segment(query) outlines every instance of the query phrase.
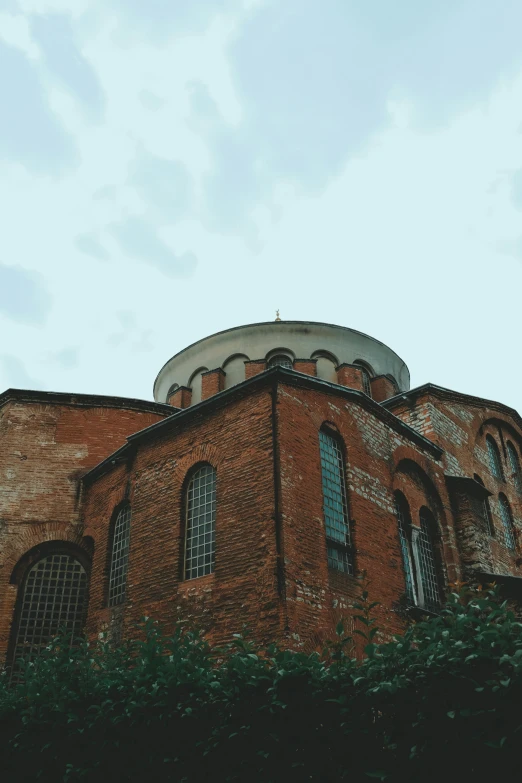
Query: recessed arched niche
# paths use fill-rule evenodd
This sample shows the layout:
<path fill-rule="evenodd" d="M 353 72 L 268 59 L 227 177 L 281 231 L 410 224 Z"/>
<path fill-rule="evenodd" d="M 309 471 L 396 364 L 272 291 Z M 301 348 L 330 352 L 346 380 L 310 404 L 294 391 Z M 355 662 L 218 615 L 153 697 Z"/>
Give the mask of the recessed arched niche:
<path fill-rule="evenodd" d="M 317 377 L 333 383 L 337 383 L 337 373 L 336 368 L 339 363 L 336 356 L 326 351 L 316 351 L 312 353 L 311 358 L 317 360 L 316 369 Z"/>
<path fill-rule="evenodd" d="M 188 385 L 192 392 L 191 401 L 192 405 L 196 404 L 200 402 L 202 398 L 202 374 L 207 371 L 208 371 L 208 367 L 200 367 L 191 377 Z"/>
<path fill-rule="evenodd" d="M 245 354 L 235 354 L 228 358 L 224 363 L 222 368 L 226 374 L 225 377 L 225 389 L 232 387 L 245 380 L 245 361 L 249 361 L 249 357 Z"/>

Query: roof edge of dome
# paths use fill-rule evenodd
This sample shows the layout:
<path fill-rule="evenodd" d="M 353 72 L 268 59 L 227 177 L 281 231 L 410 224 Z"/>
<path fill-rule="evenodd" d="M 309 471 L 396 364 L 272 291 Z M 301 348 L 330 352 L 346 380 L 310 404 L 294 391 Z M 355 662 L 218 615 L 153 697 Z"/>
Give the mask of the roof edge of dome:
<path fill-rule="evenodd" d="M 248 324 L 244 324 L 219 331 L 206 336 L 195 341 L 176 353 L 167 360 L 158 372 L 153 385 L 153 396 L 155 396 L 158 382 L 160 376 L 167 365 L 182 354 L 192 348 L 205 341 L 215 337 L 249 327 L 269 326 L 281 325 L 285 324 L 294 325 L 324 326 L 343 330 L 360 335 L 378 344 L 383 346 L 392 353 L 402 362 L 408 373 L 408 377 L 410 377 L 409 369 L 405 361 L 391 348 L 386 344 L 372 336 L 355 329 L 337 324 L 323 322 L 292 320 L 281 320 L 279 321 L 273 321 L 259 322 Z"/>

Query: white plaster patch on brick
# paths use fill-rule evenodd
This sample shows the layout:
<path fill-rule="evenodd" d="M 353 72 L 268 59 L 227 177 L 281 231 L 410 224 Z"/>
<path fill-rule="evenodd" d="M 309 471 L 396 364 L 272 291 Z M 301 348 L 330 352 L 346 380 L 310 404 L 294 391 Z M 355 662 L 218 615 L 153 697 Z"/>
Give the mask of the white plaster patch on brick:
<path fill-rule="evenodd" d="M 488 472 L 490 469 L 489 458 L 486 451 L 477 445 L 475 446 L 474 455 L 475 459 L 487 468 Z"/>
<path fill-rule="evenodd" d="M 447 472 L 451 474 L 451 475 L 462 476 L 466 475 L 466 473 L 461 466 L 457 458 L 452 454 L 445 452 L 445 460 L 447 468 Z"/>
<path fill-rule="evenodd" d="M 475 417 L 474 413 L 459 405 L 452 405 L 446 404 L 445 408 L 463 421 L 467 424 L 469 424 L 473 421 Z"/>
<path fill-rule="evenodd" d="M 348 477 L 351 482 L 350 487 L 354 487 L 353 491 L 360 496 L 365 498 L 376 504 L 380 509 L 393 513 L 394 508 L 393 499 L 388 489 L 382 485 L 378 478 L 372 476 L 366 472 L 355 466 L 351 466 L 348 471 Z"/>
<path fill-rule="evenodd" d="M 450 441 L 454 445 L 460 447 L 468 443 L 468 433 L 451 419 L 430 403 L 430 409 L 431 419 L 435 432 L 445 439 Z"/>

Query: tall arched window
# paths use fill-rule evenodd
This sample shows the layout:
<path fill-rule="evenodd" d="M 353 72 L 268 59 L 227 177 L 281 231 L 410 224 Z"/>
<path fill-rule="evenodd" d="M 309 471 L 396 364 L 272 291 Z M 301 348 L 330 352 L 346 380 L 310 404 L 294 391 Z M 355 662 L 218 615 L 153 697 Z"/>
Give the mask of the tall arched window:
<path fill-rule="evenodd" d="M 360 360 L 355 360 L 354 363 L 359 368 L 362 370 L 363 391 L 367 396 L 372 397 L 371 388 L 371 378 L 373 374 L 368 365 Z"/>
<path fill-rule="evenodd" d="M 267 367 L 270 368 L 277 366 L 281 366 L 289 369 L 293 369 L 293 364 L 292 360 L 288 355 L 282 354 L 277 354 L 269 359 Z"/>
<path fill-rule="evenodd" d="M 509 440 L 507 443 L 507 450 L 511 472 L 511 477 L 518 493 L 522 494 L 522 476 L 520 467 L 520 463 L 517 452 L 513 444 Z"/>
<path fill-rule="evenodd" d="M 216 471 L 211 465 L 205 464 L 200 467 L 191 475 L 186 492 L 185 549 L 184 570 L 185 580 L 199 577 L 214 571 L 215 559 L 215 529 L 216 507 Z"/>
<path fill-rule="evenodd" d="M 504 530 L 504 535 L 506 546 L 513 551 L 515 548 L 515 543 L 514 526 L 512 514 L 510 506 L 506 496 L 502 492 L 499 495 L 499 504 L 500 514 Z"/>
<path fill-rule="evenodd" d="M 346 573 L 353 573 L 353 562 L 350 544 L 350 537 L 345 468 L 343 454 L 339 439 L 323 429 L 319 431 L 320 454 L 322 475 L 323 499 L 323 506 L 327 544 L 327 550 L 328 564 L 330 568 Z"/>
<path fill-rule="evenodd" d="M 126 590 L 130 535 L 131 511 L 130 505 L 126 504 L 118 511 L 113 528 L 108 598 L 108 605 L 113 606 L 123 602 L 126 596 Z"/>
<path fill-rule="evenodd" d="M 410 602 L 416 604 L 417 599 L 414 575 L 414 563 L 412 551 L 412 533 L 411 518 L 408 504 L 404 496 L 401 492 L 395 492 L 395 507 L 398 526 L 400 546 L 405 579 L 406 595 Z"/>
<path fill-rule="evenodd" d="M 434 610 L 440 607 L 441 597 L 439 571 L 436 556 L 436 545 L 437 529 L 435 520 L 428 508 L 422 507 L 419 515 L 420 523 L 420 529 L 417 542 L 419 566 L 423 597 L 423 604 L 425 608 Z"/>
<path fill-rule="evenodd" d="M 484 519 L 485 524 L 490 535 L 494 536 L 494 526 L 490 508 L 489 503 L 488 497 L 484 497 L 482 504 L 482 515 Z M 484 482 L 478 474 L 474 474 L 474 478 L 481 486 L 485 487 Z"/>
<path fill-rule="evenodd" d="M 64 550 L 52 552 L 41 558 L 31 566 L 23 580 L 14 623 L 10 658 L 13 662 L 13 674 L 16 678 L 16 661 L 25 656 L 34 659 L 60 629 L 64 627 L 71 636 L 71 643 L 82 632 L 87 610 L 88 590 L 88 582 L 86 570 L 78 559 Z"/>
<path fill-rule="evenodd" d="M 504 478 L 500 456 L 497 444 L 491 435 L 486 435 L 486 441 L 491 471 L 492 475 L 501 480 L 504 480 Z"/>

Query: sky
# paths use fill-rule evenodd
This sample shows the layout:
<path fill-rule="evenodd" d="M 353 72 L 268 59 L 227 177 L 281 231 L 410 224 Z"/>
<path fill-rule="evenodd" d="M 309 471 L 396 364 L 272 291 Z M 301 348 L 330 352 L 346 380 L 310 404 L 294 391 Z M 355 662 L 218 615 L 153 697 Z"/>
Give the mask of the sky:
<path fill-rule="evenodd" d="M 412 388 L 427 382 L 504 403 L 522 412 L 521 314 L 522 258 L 522 5 L 521 0 L 393 0 L 137 0 L 0 0 L 0 391 L 10 387 L 152 399 L 153 380 L 165 362 L 186 345 L 222 329 L 274 319 L 278 307 L 283 319 L 335 323 L 367 333 L 392 347 L 410 367 Z"/>

